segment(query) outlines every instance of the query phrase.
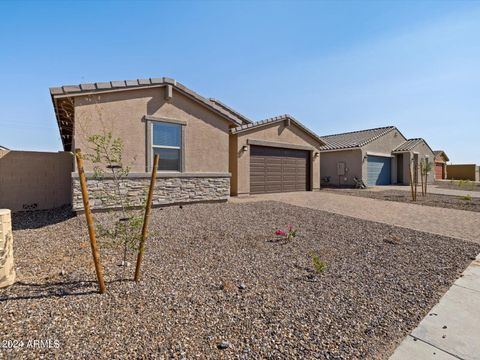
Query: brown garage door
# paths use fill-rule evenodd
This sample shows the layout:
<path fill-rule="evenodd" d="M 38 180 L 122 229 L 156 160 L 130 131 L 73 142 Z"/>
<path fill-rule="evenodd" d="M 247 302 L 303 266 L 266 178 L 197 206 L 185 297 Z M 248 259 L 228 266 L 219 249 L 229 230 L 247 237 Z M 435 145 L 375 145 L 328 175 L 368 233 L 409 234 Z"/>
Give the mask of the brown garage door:
<path fill-rule="evenodd" d="M 436 163 L 435 166 L 435 178 L 438 179 L 443 179 L 443 164 Z"/>
<path fill-rule="evenodd" d="M 299 191 L 304 191 L 309 190 L 309 151 L 257 146 L 252 145 L 250 151 L 250 194 Z"/>

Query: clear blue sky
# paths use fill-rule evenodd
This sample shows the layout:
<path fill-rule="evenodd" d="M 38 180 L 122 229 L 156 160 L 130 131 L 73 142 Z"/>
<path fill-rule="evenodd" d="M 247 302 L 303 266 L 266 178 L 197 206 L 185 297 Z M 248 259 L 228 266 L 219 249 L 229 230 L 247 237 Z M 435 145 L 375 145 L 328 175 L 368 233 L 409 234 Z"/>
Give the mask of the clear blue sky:
<path fill-rule="evenodd" d="M 215 97 L 255 120 L 286 113 L 294 116 L 320 135 L 395 124 L 408 137 L 424 137 L 434 149 L 445 149 L 453 162 L 480 162 L 480 2 L 418 1 L 255 2 L 112 2 L 0 2 L 0 144 L 14 149 L 31 150 L 62 150 L 48 88 L 52 86 L 147 77 L 173 77 L 205 96 Z"/>

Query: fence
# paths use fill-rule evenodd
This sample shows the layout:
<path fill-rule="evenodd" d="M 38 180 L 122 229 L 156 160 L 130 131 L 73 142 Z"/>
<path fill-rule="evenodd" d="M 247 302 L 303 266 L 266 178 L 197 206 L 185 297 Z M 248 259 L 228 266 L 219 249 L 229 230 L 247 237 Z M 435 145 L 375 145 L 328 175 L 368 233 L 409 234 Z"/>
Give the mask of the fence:
<path fill-rule="evenodd" d="M 457 165 L 447 165 L 447 178 L 450 179 L 462 180 L 479 181 L 479 167 L 474 164 L 461 164 Z"/>
<path fill-rule="evenodd" d="M 64 152 L 57 152 L 5 151 L 0 149 L 0 208 L 6 208 L 15 211 L 48 209 L 71 204 L 72 195 L 71 174 L 73 170 L 73 157 L 70 153 Z"/>

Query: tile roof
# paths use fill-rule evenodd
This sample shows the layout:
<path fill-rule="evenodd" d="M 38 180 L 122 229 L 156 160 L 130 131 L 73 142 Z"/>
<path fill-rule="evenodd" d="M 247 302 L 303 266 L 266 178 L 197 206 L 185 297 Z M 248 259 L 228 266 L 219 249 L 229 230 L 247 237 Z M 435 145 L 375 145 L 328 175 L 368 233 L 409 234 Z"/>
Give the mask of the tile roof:
<path fill-rule="evenodd" d="M 393 152 L 406 152 L 411 151 L 419 144 L 426 141 L 423 140 L 425 139 L 419 138 L 411 138 L 413 139 L 408 139 L 408 140 L 401 144 L 395 149 L 394 148 Z"/>
<path fill-rule="evenodd" d="M 437 151 L 433 151 L 435 156 L 436 157 L 443 154 L 446 161 L 450 161 L 450 160 L 445 152 L 446 151 L 440 150 L 435 150 Z"/>
<path fill-rule="evenodd" d="M 162 77 L 160 78 L 153 78 L 126 80 L 111 81 L 107 82 L 87 83 L 76 85 L 67 85 L 59 87 L 53 87 L 49 89 L 52 97 L 53 98 L 66 95 L 73 96 L 86 95 L 84 94 L 95 92 L 103 92 L 116 91 L 126 89 L 149 87 L 156 87 L 168 85 L 172 85 L 178 90 L 186 94 L 227 118 L 236 124 L 239 125 L 243 124 L 245 118 L 223 104 L 217 104 L 218 101 L 212 101 L 202 96 L 174 79 L 166 77 Z"/>
<path fill-rule="evenodd" d="M 161 78 L 152 78 L 91 83 L 85 83 L 77 85 L 67 85 L 59 87 L 53 87 L 49 89 L 51 96 L 63 145 L 65 151 L 70 151 L 72 146 L 73 139 L 74 115 L 72 97 L 87 95 L 91 93 L 97 93 L 128 90 L 136 88 L 159 87 L 170 85 L 178 91 L 196 101 L 229 121 L 235 126 L 241 125 L 250 122 L 247 118 L 234 111 L 230 108 L 216 100 L 212 101 L 200 95 L 172 78 L 163 77 Z"/>
<path fill-rule="evenodd" d="M 289 120 L 299 127 L 303 131 L 308 134 L 321 144 L 324 144 L 324 141 L 317 135 L 312 131 L 307 128 L 292 116 L 287 114 L 269 118 L 253 123 L 246 124 L 230 129 L 231 134 L 236 134 L 242 132 L 247 131 L 271 124 L 287 120 Z"/>
<path fill-rule="evenodd" d="M 386 127 L 382 127 L 351 132 L 322 136 L 321 137 L 324 141 L 327 144 L 320 149 L 324 151 L 329 150 L 339 150 L 353 148 L 359 148 L 377 139 L 391 131 L 397 128 L 393 126 L 388 126 Z"/>
<path fill-rule="evenodd" d="M 209 98 L 209 100 L 219 106 L 228 111 L 234 115 L 238 118 L 242 120 L 246 124 L 254 122 L 248 118 L 225 104 L 217 99 L 213 98 Z"/>

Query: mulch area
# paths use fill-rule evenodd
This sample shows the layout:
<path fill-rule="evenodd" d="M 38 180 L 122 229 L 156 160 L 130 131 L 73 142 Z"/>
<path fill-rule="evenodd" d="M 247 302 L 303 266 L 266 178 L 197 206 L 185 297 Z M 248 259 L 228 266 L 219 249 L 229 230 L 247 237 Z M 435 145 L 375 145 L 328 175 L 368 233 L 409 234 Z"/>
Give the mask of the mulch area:
<path fill-rule="evenodd" d="M 459 240 L 274 202 L 207 204 L 154 209 L 142 280 L 139 284 L 133 283 L 134 253 L 130 254 L 131 267 L 119 267 L 122 250 L 102 246 L 102 257 L 107 283 L 107 294 L 98 295 L 88 240 L 87 230 L 83 216 L 72 217 L 67 209 L 14 216 L 14 249 L 17 268 L 17 283 L 12 287 L 0 290 L 0 339 L 25 342 L 13 349 L 0 348 L 0 357 L 24 358 L 53 357 L 82 359 L 149 358 L 318 358 L 327 359 L 388 358 L 398 343 L 415 327 L 480 250 L 480 245 Z M 279 240 L 273 235 L 277 228 L 286 228 L 290 223 L 298 230 L 297 237 L 290 242 Z M 328 266 L 323 273 L 315 273 L 310 255 L 313 250 Z M 50 348 L 27 348 L 26 343 L 32 339 L 53 341 Z M 95 214 L 97 220 L 107 221 L 112 214 Z"/>
<path fill-rule="evenodd" d="M 417 194 L 417 201 L 413 203 L 410 191 L 394 190 L 385 190 L 381 191 L 377 190 L 372 191 L 367 189 L 344 189 L 325 188 L 321 191 L 330 191 L 345 195 L 349 195 L 369 198 L 382 200 L 402 202 L 420 205 L 447 208 L 470 211 L 480 212 L 480 198 L 476 198 L 466 199 L 460 196 L 444 195 L 428 193 L 425 197 L 421 197 L 421 192 L 419 187 Z"/>

